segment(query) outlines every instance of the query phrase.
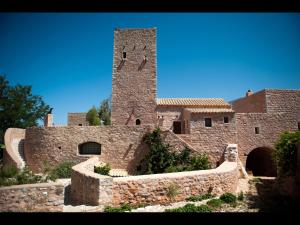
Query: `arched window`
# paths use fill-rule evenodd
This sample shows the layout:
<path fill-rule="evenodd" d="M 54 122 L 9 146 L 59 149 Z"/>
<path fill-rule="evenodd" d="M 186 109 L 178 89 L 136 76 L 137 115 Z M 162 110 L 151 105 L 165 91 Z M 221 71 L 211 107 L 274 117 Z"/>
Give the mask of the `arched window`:
<path fill-rule="evenodd" d="M 101 145 L 99 143 L 93 142 L 86 142 L 79 145 L 79 154 L 84 155 L 100 155 L 101 153 Z"/>
<path fill-rule="evenodd" d="M 140 125 L 141 123 L 140 119 L 137 119 L 136 121 L 136 125 Z"/>

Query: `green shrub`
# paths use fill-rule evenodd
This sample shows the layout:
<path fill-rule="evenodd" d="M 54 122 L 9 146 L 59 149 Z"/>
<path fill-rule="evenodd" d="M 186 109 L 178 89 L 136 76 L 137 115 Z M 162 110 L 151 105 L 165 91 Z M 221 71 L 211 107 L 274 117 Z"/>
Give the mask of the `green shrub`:
<path fill-rule="evenodd" d="M 86 117 L 87 121 L 88 121 L 90 126 L 96 126 L 101 124 L 101 121 L 98 114 L 97 110 L 95 106 L 94 106 L 87 112 Z"/>
<path fill-rule="evenodd" d="M 243 201 L 244 199 L 244 195 L 242 191 L 239 193 L 237 200 L 238 198 L 239 201 Z"/>
<path fill-rule="evenodd" d="M 237 198 L 234 194 L 230 193 L 224 193 L 224 194 L 220 196 L 220 198 L 223 202 L 228 203 L 235 203 L 237 199 Z"/>
<path fill-rule="evenodd" d="M 212 212 L 211 208 L 209 206 L 205 205 L 196 206 L 193 204 L 186 204 L 185 206 L 173 209 L 168 209 L 164 211 L 167 212 L 181 212 L 179 213 L 183 212 L 186 213 L 186 212 L 190 213 L 188 212 Z"/>
<path fill-rule="evenodd" d="M 11 178 L 17 175 L 18 173 L 18 168 L 16 166 L 8 165 L 9 166 L 4 166 L 0 168 L 0 177 L 3 178 Z"/>
<path fill-rule="evenodd" d="M 54 167 L 51 167 L 46 161 L 42 164 L 44 164 L 43 172 L 48 175 L 47 176 L 46 179 L 49 179 L 55 181 L 56 179 L 65 178 L 71 178 L 72 168 L 75 164 L 75 162 L 70 161 L 66 161 L 61 163 Z"/>
<path fill-rule="evenodd" d="M 219 199 L 212 199 L 208 201 L 207 204 L 208 205 L 212 207 L 213 208 L 219 208 L 223 203 L 223 201 Z"/>
<path fill-rule="evenodd" d="M 45 181 L 42 176 L 36 175 L 26 166 L 25 167 L 16 177 L 17 183 L 18 184 L 31 184 L 45 182 Z"/>
<path fill-rule="evenodd" d="M 135 208 L 128 204 L 122 204 L 121 207 L 114 207 L 108 206 L 104 208 L 104 212 L 121 212 L 130 211 Z"/>
<path fill-rule="evenodd" d="M 198 155 L 191 158 L 190 154 L 191 150 L 186 146 L 180 153 L 170 152 L 170 145 L 166 143 L 161 136 L 161 132 L 159 128 L 158 128 L 151 133 L 146 134 L 143 140 L 148 146 L 150 150 L 146 156 L 141 162 L 141 164 L 145 164 L 146 171 L 145 169 L 144 173 L 149 174 L 176 172 L 196 170 L 206 169 L 210 169 L 210 163 L 207 155 L 205 154 Z"/>
<path fill-rule="evenodd" d="M 111 168 L 109 164 L 107 164 L 103 166 L 94 166 L 94 172 L 102 175 L 109 175 L 109 170 L 110 172 Z"/>
<path fill-rule="evenodd" d="M 203 170 L 210 169 L 211 167 L 211 165 L 208 157 L 207 154 L 203 154 L 205 153 L 198 155 L 191 158 L 191 167 L 192 169 L 190 170 Z"/>
<path fill-rule="evenodd" d="M 210 193 L 206 193 L 208 194 L 193 196 L 191 196 L 185 199 L 188 201 L 192 201 L 194 202 L 201 201 L 207 199 L 213 198 L 215 196 Z"/>
<path fill-rule="evenodd" d="M 276 142 L 275 146 L 275 150 L 273 154 L 273 158 L 278 168 L 278 175 L 281 176 L 291 176 L 295 175 L 297 164 L 296 154 L 297 154 L 296 144 L 300 139 L 300 131 L 296 131 L 298 132 L 285 132 L 281 135 L 280 139 Z"/>

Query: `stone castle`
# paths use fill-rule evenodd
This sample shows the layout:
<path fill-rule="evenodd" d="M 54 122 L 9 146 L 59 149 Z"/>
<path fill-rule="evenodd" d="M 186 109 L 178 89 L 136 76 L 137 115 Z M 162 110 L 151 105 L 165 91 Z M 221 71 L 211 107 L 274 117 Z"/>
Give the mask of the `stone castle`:
<path fill-rule="evenodd" d="M 229 103 L 220 98 L 157 98 L 157 65 L 156 28 L 148 29 L 115 29 L 114 34 L 112 88 L 112 112 L 111 117 L 112 125 L 106 126 L 88 126 L 85 113 L 68 113 L 68 126 L 52 126 L 53 118 L 51 113 L 45 117 L 45 127 L 30 127 L 26 129 L 11 128 L 6 131 L 5 138 L 6 150 L 4 156 L 4 163 L 17 165 L 21 169 L 25 164 L 34 171 L 39 173 L 42 169 L 44 160 L 54 166 L 63 161 L 70 160 L 80 163 L 84 162 L 93 156 L 97 156 L 98 160 L 108 163 L 114 168 L 126 170 L 130 174 L 134 174 L 138 169 L 138 164 L 148 151 L 147 147 L 142 141 L 143 136 L 156 127 L 160 127 L 167 142 L 178 152 L 185 146 L 189 147 L 193 154 L 207 153 L 216 170 L 228 159 L 228 149 L 239 152 L 236 158 L 228 161 L 236 161 L 242 171 L 251 171 L 254 175 L 267 176 L 276 176 L 276 169 L 271 159 L 271 154 L 274 149 L 274 144 L 282 132 L 300 130 L 300 90 L 289 90 L 267 89 L 254 93 L 250 90 L 242 97 Z M 119 193 L 113 196 L 114 202 L 123 194 Z M 75 191 L 79 195 L 83 195 Z"/>

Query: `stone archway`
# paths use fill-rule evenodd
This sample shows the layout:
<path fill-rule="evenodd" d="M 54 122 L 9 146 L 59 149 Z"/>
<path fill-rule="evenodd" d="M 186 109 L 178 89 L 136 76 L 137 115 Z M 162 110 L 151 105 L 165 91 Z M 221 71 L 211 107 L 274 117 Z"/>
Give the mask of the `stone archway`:
<path fill-rule="evenodd" d="M 254 176 L 268 176 L 273 177 L 277 176 L 277 169 L 275 164 L 272 159 L 272 151 L 274 150 L 264 147 L 260 147 L 254 149 L 248 154 L 246 162 L 246 169 L 247 171 L 251 171 Z"/>

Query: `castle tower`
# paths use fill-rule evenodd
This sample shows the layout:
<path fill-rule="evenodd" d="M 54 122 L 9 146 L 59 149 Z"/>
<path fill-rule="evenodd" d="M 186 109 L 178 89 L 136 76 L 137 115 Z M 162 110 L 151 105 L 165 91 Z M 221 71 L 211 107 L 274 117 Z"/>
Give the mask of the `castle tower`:
<path fill-rule="evenodd" d="M 155 111 L 156 103 L 156 28 L 149 29 L 115 29 L 114 34 L 114 46 L 113 69 L 112 92 L 112 112 L 111 119 L 113 125 L 136 125 L 155 124 L 156 120 L 156 115 Z"/>

